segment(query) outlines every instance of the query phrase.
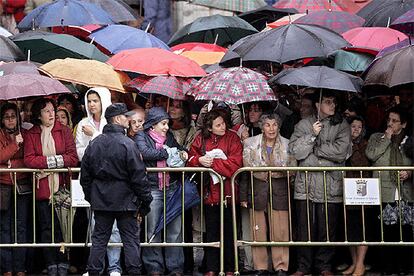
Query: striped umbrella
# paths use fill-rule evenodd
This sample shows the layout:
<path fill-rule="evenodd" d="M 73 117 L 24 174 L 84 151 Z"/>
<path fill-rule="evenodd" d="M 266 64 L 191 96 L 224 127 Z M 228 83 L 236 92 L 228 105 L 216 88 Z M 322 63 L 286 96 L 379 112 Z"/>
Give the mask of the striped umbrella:
<path fill-rule="evenodd" d="M 293 8 L 297 9 L 301 13 L 312 11 L 325 10 L 342 11 L 348 11 L 346 12 L 354 13 L 358 11 L 360 7 L 352 1 L 334 0 L 278 0 L 272 7 L 279 8 Z"/>
<path fill-rule="evenodd" d="M 339 11 L 328 11 L 324 10 L 322 11 L 317 11 L 311 12 L 307 15 L 301 17 L 294 21 L 294 23 L 312 24 L 322 26 L 332 30 L 338 33 L 343 33 L 349 30 L 357 27 L 361 27 L 364 23 L 365 19 L 353 14 L 347 12 Z"/>

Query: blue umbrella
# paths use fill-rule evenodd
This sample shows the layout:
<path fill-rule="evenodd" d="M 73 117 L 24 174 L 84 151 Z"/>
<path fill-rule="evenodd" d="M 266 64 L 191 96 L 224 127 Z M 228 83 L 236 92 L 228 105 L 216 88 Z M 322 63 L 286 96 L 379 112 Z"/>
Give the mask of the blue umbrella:
<path fill-rule="evenodd" d="M 59 0 L 39 6 L 26 16 L 18 25 L 19 29 L 41 28 L 57 26 L 82 26 L 90 24 L 96 24 L 105 25 L 114 23 L 109 14 L 95 4 L 93 4 L 79 0 Z"/>
<path fill-rule="evenodd" d="M 169 199 L 166 204 L 166 215 L 165 213 L 166 221 L 166 225 L 167 225 L 180 215 L 182 210 L 182 185 L 180 185 Z M 200 197 L 197 188 L 196 183 L 187 178 L 186 177 L 184 187 L 184 209 L 186 210 L 192 208 L 200 203 Z M 150 237 L 149 242 L 151 242 L 155 237 L 164 227 L 164 217 L 163 214 L 160 218 L 152 236 Z"/>
<path fill-rule="evenodd" d="M 131 27 L 123 25 L 111 25 L 104 28 L 95 31 L 88 37 L 93 40 L 113 54 L 115 54 L 123 50 L 139 48 L 159 48 L 164 49 L 170 51 L 170 48 L 162 41 L 153 35 L 138 29 Z"/>

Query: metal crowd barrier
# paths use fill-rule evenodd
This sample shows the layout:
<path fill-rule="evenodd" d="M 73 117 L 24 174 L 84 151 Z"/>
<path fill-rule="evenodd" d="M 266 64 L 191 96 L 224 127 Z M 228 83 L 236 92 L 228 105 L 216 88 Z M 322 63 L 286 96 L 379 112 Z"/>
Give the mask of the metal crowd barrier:
<path fill-rule="evenodd" d="M 155 173 L 162 172 L 164 181 L 166 180 L 166 173 L 180 173 L 182 183 L 185 183 L 185 179 L 192 176 L 195 172 L 201 174 L 199 186 L 200 186 L 200 229 L 204 229 L 204 203 L 203 205 L 204 191 L 203 174 L 209 173 L 217 176 L 221 184 L 220 199 L 220 240 L 213 242 L 204 242 L 202 230 L 201 232 L 201 242 L 184 243 L 184 236 L 185 234 L 184 227 L 186 220 L 184 209 L 186 207 L 181 203 L 182 208 L 181 213 L 182 239 L 182 243 L 174 243 L 166 242 L 167 228 L 165 227 L 166 205 L 166 190 L 164 187 L 164 209 L 163 213 L 164 219 L 164 226 L 162 232 L 163 242 L 156 243 L 150 242 L 148 238 L 147 227 L 145 227 L 145 241 L 140 243 L 142 247 L 215 247 L 220 249 L 220 270 L 222 275 L 224 270 L 224 240 L 223 227 L 224 201 L 223 197 L 224 189 L 223 181 L 222 177 L 213 170 L 208 168 L 188 167 L 180 168 L 147 168 L 147 172 Z M 37 242 L 36 225 L 36 175 L 40 173 L 79 173 L 81 168 L 44 169 L 27 169 L 29 168 L 12 169 L 0 168 L 0 174 L 10 174 L 14 179 L 14 183 L 16 183 L 16 173 L 32 173 L 32 179 L 33 189 L 31 194 L 32 200 L 32 213 L 33 221 L 32 230 L 33 232 L 32 241 L 28 243 L 17 243 L 17 214 L 18 210 L 17 201 L 17 192 L 16 185 L 12 186 L 12 199 L 13 203 L 11 207 L 15 210 L 13 213 L 14 227 L 12 230 L 14 234 L 14 241 L 9 244 L 0 244 L 0 248 L 11 247 L 9 248 L 29 247 L 33 248 L 38 247 L 59 247 L 64 252 L 65 248 L 78 247 L 89 247 L 93 244 L 89 242 L 87 237 L 85 237 L 85 242 L 73 242 L 73 217 L 75 207 L 70 206 L 70 242 L 55 242 L 55 216 L 54 207 L 55 203 L 53 197 L 51 198 L 52 210 L 52 243 L 41 243 Z M 109 243 L 108 246 L 122 247 L 122 243 Z M 182 203 L 186 200 L 184 193 L 182 193 Z M 69 190 L 72 192 L 72 185 Z"/>
<path fill-rule="evenodd" d="M 292 246 L 356 246 L 360 245 L 373 246 L 414 246 L 414 241 L 403 241 L 402 223 L 401 196 L 396 200 L 399 212 L 398 225 L 399 223 L 399 241 L 384 241 L 384 223 L 382 214 L 383 206 L 381 198 L 381 174 L 386 171 L 391 171 L 399 173 L 401 171 L 409 171 L 413 172 L 409 180 L 414 185 L 414 166 L 395 166 L 391 167 L 244 167 L 239 169 L 233 176 L 231 180 L 232 190 L 233 196 L 235 192 L 235 186 L 238 181 L 241 174 L 248 174 L 249 182 L 248 186 L 251 193 L 251 207 L 254 211 L 254 178 L 253 174 L 257 172 L 267 172 L 269 181 L 269 201 L 271 211 L 273 206 L 272 197 L 272 172 L 285 172 L 287 179 L 287 188 L 289 236 L 289 241 L 257 241 L 253 229 L 252 232 L 252 240 L 235 239 L 234 247 L 235 257 L 235 274 L 239 275 L 238 251 L 240 247 L 251 246 L 289 247 Z M 367 178 L 379 178 L 379 210 L 381 210 L 380 221 L 380 241 L 366 241 L 366 221 L 364 205 L 361 205 L 363 235 L 362 241 L 358 242 L 354 242 L 348 241 L 347 217 L 346 215 L 347 211 L 345 201 L 343 202 L 345 241 L 330 241 L 329 232 L 327 190 L 327 185 L 326 172 L 339 171 L 342 175 L 342 181 L 344 180 L 346 172 L 353 171 L 358 171 L 362 180 L 363 172 L 377 172 L 377 177 L 372 176 Z M 326 241 L 321 242 L 311 241 L 310 203 L 309 194 L 308 177 L 311 172 L 319 172 L 323 174 L 324 199 L 325 215 Z M 301 172 L 305 174 L 306 203 L 307 223 L 307 241 L 294 241 L 292 233 L 292 203 L 293 197 L 291 188 L 293 188 L 295 173 Z M 237 219 L 237 207 L 236 198 L 232 196 L 233 236 L 238 238 Z M 401 182 L 398 177 L 397 184 L 398 194 L 402 196 Z M 254 224 L 256 224 L 253 211 L 252 219 Z M 270 222 L 268 232 L 272 231 Z M 414 225 L 412 225 L 412 231 L 414 231 Z"/>

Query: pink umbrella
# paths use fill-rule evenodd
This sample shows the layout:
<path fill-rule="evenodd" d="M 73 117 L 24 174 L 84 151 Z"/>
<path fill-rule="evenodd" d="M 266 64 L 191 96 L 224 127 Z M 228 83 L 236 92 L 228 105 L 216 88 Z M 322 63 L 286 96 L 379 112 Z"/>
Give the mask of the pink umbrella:
<path fill-rule="evenodd" d="M 0 77 L 0 100 L 8 100 L 28 97 L 35 96 L 45 96 L 53 94 L 70 93 L 70 90 L 57 80 L 49 78 L 44 76 L 33 74 L 12 74 Z"/>
<path fill-rule="evenodd" d="M 354 46 L 350 50 L 370 53 L 376 55 L 380 50 L 404 40 L 408 38 L 407 35 L 395 30 L 389 28 L 381 27 L 360 27 L 349 30 L 341 35 Z"/>

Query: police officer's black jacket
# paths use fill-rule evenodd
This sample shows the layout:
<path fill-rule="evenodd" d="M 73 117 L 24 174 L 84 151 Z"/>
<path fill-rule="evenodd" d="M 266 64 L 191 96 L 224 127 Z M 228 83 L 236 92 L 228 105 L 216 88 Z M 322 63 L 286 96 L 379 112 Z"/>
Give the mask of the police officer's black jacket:
<path fill-rule="evenodd" d="M 150 190 L 150 186 L 147 180 L 145 166 L 138 149 L 135 143 L 125 135 L 125 130 L 122 126 L 108 123 L 103 129 L 103 133 L 90 142 L 85 152 L 81 166 L 81 184 L 85 193 L 85 197 L 90 203 L 93 210 L 108 211 L 136 211 L 148 208 L 152 198 Z"/>

